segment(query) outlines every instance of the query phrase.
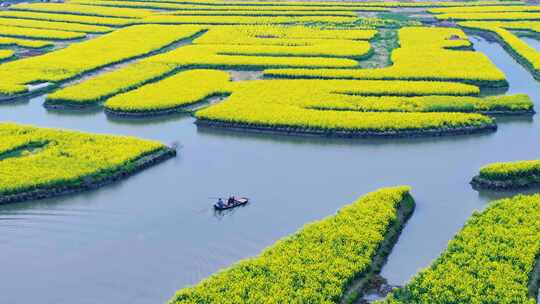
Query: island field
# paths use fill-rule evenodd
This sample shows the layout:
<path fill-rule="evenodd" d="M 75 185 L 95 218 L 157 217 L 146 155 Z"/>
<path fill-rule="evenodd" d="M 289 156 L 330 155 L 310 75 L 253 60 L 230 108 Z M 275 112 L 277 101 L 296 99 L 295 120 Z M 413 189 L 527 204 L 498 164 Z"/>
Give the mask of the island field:
<path fill-rule="evenodd" d="M 540 195 L 540 151 L 535 145 L 540 129 L 534 114 L 540 94 L 540 5 L 515 0 L 445 1 L 318 1 L 190 0 L 68 0 L 56 2 L 2 2 L 0 10 L 0 258 L 9 262 L 0 281 L 7 291 L 0 293 L 1 303 L 332 303 L 537 303 L 540 273 Z M 246 205 L 219 211 L 213 203 L 233 195 L 250 198 Z"/>

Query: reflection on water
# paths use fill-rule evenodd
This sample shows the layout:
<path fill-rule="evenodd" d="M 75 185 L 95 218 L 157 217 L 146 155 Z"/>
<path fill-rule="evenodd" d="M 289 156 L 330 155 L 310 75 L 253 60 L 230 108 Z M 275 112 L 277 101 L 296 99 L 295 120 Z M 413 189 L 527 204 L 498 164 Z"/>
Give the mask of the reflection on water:
<path fill-rule="evenodd" d="M 0 206 L 0 259 L 8 262 L 2 263 L 2 288 L 0 303 L 72 303 L 75 298 L 77 303 L 153 303 L 166 301 L 177 288 L 195 283 L 219 269 L 229 266 L 240 259 L 258 254 L 261 250 L 309 222 L 332 214 L 339 208 L 365 193 L 381 187 L 405 184 L 412 186 L 417 208 L 382 273 L 392 284 L 403 284 L 421 268 L 428 266 L 440 253 L 474 210 L 484 208 L 494 195 L 473 191 L 468 182 L 481 166 L 491 162 L 537 158 L 540 153 L 535 145 L 540 128 L 536 120 L 529 117 L 498 118 L 499 128 L 496 133 L 438 138 L 377 140 L 321 139 L 238 133 L 196 128 L 192 117 L 184 115 L 138 120 L 107 117 L 102 111 L 81 114 L 46 111 L 42 106 L 44 96 L 24 102 L 0 106 L 0 120 L 102 133 L 129 135 L 159 140 L 165 143 L 179 142 L 182 147 L 177 157 L 121 182 L 100 189 L 66 197 Z M 535 101 L 539 100 L 539 86 L 523 68 L 514 62 L 498 45 L 479 40 L 474 47 L 484 52 L 506 73 L 510 83 L 509 93 L 528 93 Z M 229 194 L 246 195 L 254 200 L 248 205 L 216 217 L 209 197 Z"/>

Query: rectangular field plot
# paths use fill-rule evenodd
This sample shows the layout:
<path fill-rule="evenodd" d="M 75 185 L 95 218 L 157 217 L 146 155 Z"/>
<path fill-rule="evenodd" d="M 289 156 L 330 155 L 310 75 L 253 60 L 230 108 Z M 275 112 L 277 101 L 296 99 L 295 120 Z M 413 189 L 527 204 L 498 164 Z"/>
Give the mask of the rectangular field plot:
<path fill-rule="evenodd" d="M 128 175 L 159 161 L 174 156 L 174 151 L 158 142 L 127 137 L 89 134 L 70 131 L 40 128 L 9 123 L 0 123 L 0 135 L 2 139 L 0 148 L 0 204 L 18 201 L 54 196 L 86 189 L 91 189 L 116 180 Z"/>
<path fill-rule="evenodd" d="M 414 203 L 407 187 L 383 188 L 368 194 L 339 210 L 337 214 L 307 225 L 294 234 L 281 240 L 261 253 L 258 257 L 244 260 L 227 269 L 223 270 L 194 286 L 182 289 L 171 299 L 170 303 L 258 303 L 262 302 L 289 303 L 337 303 L 346 295 L 347 289 L 353 282 L 368 278 L 374 273 L 379 265 L 375 265 L 374 260 L 375 256 L 388 254 L 397 238 L 405 222 L 413 211 Z"/>

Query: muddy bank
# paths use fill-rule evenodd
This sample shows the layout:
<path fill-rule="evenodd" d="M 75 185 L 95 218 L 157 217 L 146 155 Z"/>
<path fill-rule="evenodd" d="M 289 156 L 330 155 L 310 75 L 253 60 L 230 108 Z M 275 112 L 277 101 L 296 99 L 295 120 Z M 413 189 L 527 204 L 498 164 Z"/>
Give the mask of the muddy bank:
<path fill-rule="evenodd" d="M 83 181 L 77 184 L 44 188 L 40 188 L 19 193 L 0 195 L 0 205 L 3 204 L 48 198 L 63 195 L 71 194 L 87 190 L 95 189 L 118 181 L 126 178 L 154 165 L 176 156 L 176 150 L 172 148 L 166 147 L 143 156 L 125 165 L 121 168 L 105 177 L 99 176 L 90 176 L 83 179 Z"/>
<path fill-rule="evenodd" d="M 493 132 L 497 130 L 497 126 L 495 123 L 472 127 L 448 128 L 417 130 L 389 131 L 357 131 L 335 130 L 309 129 L 297 127 L 277 126 L 269 126 L 255 125 L 217 121 L 212 121 L 204 119 L 198 119 L 194 122 L 199 127 L 219 128 L 233 131 L 269 134 L 274 134 L 317 137 L 355 138 L 375 138 L 379 137 L 392 138 L 438 137 L 440 136 L 474 134 L 484 132 Z"/>
<path fill-rule="evenodd" d="M 478 191 L 483 190 L 508 191 L 521 190 L 529 188 L 540 185 L 540 180 L 538 176 L 532 175 L 530 177 L 512 178 L 514 179 L 500 180 L 496 181 L 481 177 L 482 176 L 478 175 L 474 176 L 470 183 L 474 189 Z"/>

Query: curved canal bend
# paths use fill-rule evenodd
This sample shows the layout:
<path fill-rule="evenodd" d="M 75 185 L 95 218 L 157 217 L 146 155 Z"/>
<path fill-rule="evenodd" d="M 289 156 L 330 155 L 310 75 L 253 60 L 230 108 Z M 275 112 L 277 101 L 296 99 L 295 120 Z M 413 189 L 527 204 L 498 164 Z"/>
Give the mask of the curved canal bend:
<path fill-rule="evenodd" d="M 540 133 L 540 124 L 533 118 L 499 118 L 499 131 L 489 134 L 427 139 L 337 140 L 251 135 L 196 129 L 192 117 L 180 116 L 140 121 L 108 119 L 101 111 L 84 113 L 48 112 L 42 106 L 43 96 L 29 100 L 0 106 L 0 120 L 102 133 L 132 135 L 181 145 L 179 156 L 115 185 L 69 197 L 0 206 L 0 254 L 3 282 L 0 303 L 72 303 L 75 298 L 78 303 L 157 303 L 168 300 L 178 288 L 195 283 L 214 272 L 243 258 L 255 255 L 278 239 L 295 231 L 305 223 L 327 216 L 359 196 L 380 187 L 403 184 L 412 185 L 417 207 L 381 274 L 393 284 L 403 284 L 421 268 L 427 267 L 440 253 L 474 210 L 483 208 L 489 200 L 501 195 L 474 192 L 468 183 L 480 166 L 490 162 L 538 158 L 540 150 L 533 144 Z M 498 45 L 479 40 L 475 42 L 475 48 L 485 53 L 505 72 L 510 83 L 509 93 L 528 93 L 536 102 L 540 101 L 540 85 Z M 251 197 L 253 201 L 249 206 L 221 215 L 214 214 L 208 197 L 235 193 Z"/>

